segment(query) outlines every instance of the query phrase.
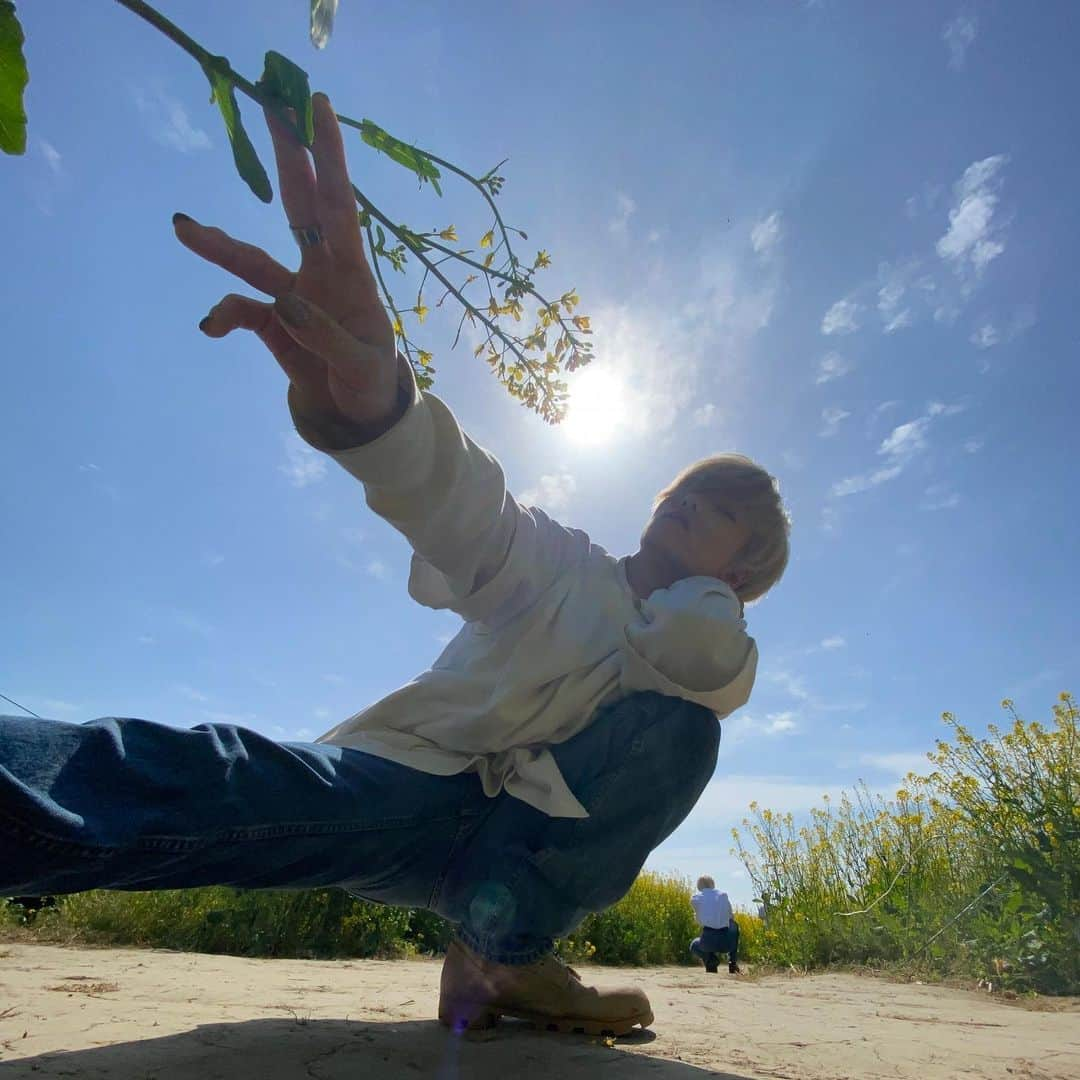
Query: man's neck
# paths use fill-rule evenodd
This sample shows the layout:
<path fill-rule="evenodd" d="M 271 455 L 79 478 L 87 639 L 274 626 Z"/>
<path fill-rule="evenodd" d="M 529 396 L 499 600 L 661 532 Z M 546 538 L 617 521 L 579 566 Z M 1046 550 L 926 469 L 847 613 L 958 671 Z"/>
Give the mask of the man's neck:
<path fill-rule="evenodd" d="M 649 549 L 641 549 L 627 558 L 626 567 L 627 580 L 636 597 L 642 600 L 648 599 L 656 590 L 668 587 L 683 576 L 681 569 L 671 560 L 656 555 Z"/>

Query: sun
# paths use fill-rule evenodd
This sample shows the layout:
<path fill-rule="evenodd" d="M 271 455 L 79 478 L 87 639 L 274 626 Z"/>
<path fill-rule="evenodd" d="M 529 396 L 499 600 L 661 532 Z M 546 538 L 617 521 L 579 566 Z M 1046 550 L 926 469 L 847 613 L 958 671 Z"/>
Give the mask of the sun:
<path fill-rule="evenodd" d="M 580 445 L 597 446 L 609 443 L 625 428 L 629 413 L 627 389 L 621 379 L 600 369 L 591 369 L 584 372 L 570 383 L 567 415 L 559 426 L 570 441 Z"/>

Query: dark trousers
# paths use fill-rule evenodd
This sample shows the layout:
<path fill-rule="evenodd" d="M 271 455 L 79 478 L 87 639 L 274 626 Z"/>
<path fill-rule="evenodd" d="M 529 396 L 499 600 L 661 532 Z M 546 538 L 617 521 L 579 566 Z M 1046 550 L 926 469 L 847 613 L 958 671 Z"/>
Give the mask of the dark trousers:
<path fill-rule="evenodd" d="M 728 928 L 703 927 L 701 935 L 690 943 L 690 951 L 704 962 L 706 967 L 715 967 L 718 963 L 718 954 L 728 954 L 729 966 L 737 963 L 739 933 L 737 921 L 733 920 Z"/>
<path fill-rule="evenodd" d="M 551 750 L 567 782 L 590 813 L 586 819 L 552 818 L 505 793 L 488 799 L 477 775 L 432 776 L 352 749 L 321 744 L 279 743 L 235 725 L 205 724 L 186 731 L 137 719 L 101 719 L 85 725 L 0 716 L 0 895 L 53 895 L 95 888 L 138 890 L 223 884 L 249 888 L 308 888 L 338 885 L 369 900 L 432 909 L 452 922 L 469 945 L 498 963 L 528 963 L 543 955 L 588 914 L 612 905 L 629 889 L 649 853 L 683 821 L 713 774 L 721 730 L 715 716 L 699 704 L 640 692 L 602 709 L 587 729 Z"/>

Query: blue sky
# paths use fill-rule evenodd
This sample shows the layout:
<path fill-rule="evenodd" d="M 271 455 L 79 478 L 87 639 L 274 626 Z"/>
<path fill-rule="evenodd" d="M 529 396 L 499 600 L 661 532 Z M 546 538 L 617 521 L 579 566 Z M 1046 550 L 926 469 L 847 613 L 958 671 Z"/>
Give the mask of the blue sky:
<path fill-rule="evenodd" d="M 295 57 L 341 110 L 480 172 L 507 156 L 504 214 L 554 257 L 544 279 L 554 293 L 575 285 L 594 324 L 597 360 L 583 377 L 568 424 L 551 429 L 507 397 L 436 312 L 421 333 L 439 368 L 438 390 L 477 440 L 501 456 L 512 485 L 617 554 L 632 551 L 654 492 L 689 461 L 724 448 L 752 454 L 778 475 L 793 518 L 793 562 L 781 586 L 747 614 L 763 658 L 752 702 L 728 721 L 716 777 L 690 819 L 649 861 L 655 868 L 716 875 L 743 902 L 752 894 L 728 847 L 749 801 L 796 812 L 860 779 L 885 790 L 943 733 L 942 709 L 981 731 L 1007 695 L 1031 718 L 1047 715 L 1058 690 L 1077 687 L 1077 330 L 1077 192 L 1075 10 L 1071 4 L 673 3 L 497 3 L 385 5 L 343 0 L 331 45 L 319 54 L 307 43 L 303 0 L 163 3 L 162 10 L 253 78 L 268 47 Z M 404 591 L 409 552 L 394 532 L 366 512 L 358 489 L 291 434 L 280 372 L 254 339 L 205 340 L 195 324 L 232 284 L 176 245 L 168 219 L 178 209 L 294 259 L 279 207 L 259 204 L 234 174 L 225 138 L 195 63 L 129 13 L 104 0 L 84 5 L 20 4 L 30 69 L 28 155 L 0 162 L 8 267 L 4 286 L 0 690 L 39 714 L 70 720 L 129 714 L 181 725 L 228 719 L 281 738 L 311 738 L 427 667 L 455 627 L 453 618 L 412 605 Z M 427 229 L 452 223 L 472 242 L 488 225 L 469 193 L 447 183 L 443 200 L 357 140 L 349 144 L 355 180 L 395 217 Z M 252 135 L 269 163 L 267 139 L 250 109 Z"/>

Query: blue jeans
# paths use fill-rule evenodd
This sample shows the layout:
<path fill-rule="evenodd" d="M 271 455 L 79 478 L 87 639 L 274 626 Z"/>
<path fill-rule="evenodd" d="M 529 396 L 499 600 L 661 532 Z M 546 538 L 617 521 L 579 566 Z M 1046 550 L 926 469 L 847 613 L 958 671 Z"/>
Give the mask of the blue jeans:
<path fill-rule="evenodd" d="M 638 693 L 600 710 L 588 729 L 551 749 L 571 789 L 590 812 L 587 819 L 552 818 L 505 793 L 487 798 L 476 775 L 434 776 L 348 748 L 306 743 L 280 743 L 231 724 L 202 724 L 187 730 L 136 719 L 101 719 L 82 724 L 0 716 L 0 896 L 56 894 L 98 888 L 137 890 L 223 885 L 247 888 L 305 888 L 339 886 L 367 900 L 433 910 L 455 924 L 464 943 L 499 963 L 530 963 L 590 913 L 612 905 L 628 890 L 650 851 L 668 836 L 692 808 L 714 771 L 720 731 L 714 715 L 698 705 L 652 693 Z"/>
<path fill-rule="evenodd" d="M 690 943 L 690 952 L 702 960 L 707 967 L 716 966 L 718 962 L 718 954 L 727 953 L 730 966 L 737 963 L 739 931 L 737 922 L 733 920 L 728 928 L 702 927 L 702 934 Z"/>

